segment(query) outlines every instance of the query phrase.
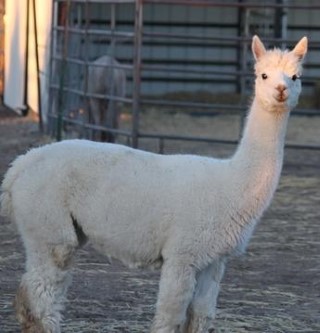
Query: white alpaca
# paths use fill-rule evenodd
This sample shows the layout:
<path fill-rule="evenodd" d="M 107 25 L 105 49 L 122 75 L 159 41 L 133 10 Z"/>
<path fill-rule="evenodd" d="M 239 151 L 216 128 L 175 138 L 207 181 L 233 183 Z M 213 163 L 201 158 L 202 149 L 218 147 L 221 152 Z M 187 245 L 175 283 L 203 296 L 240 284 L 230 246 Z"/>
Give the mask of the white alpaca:
<path fill-rule="evenodd" d="M 290 111 L 297 103 L 301 88 L 300 75 L 302 70 L 301 64 L 307 50 L 307 38 L 303 38 L 291 52 L 277 50 L 266 51 L 259 38 L 255 36 L 252 42 L 252 48 L 256 63 L 255 67 L 256 81 L 255 96 L 250 110 L 242 140 L 234 156 L 225 160 L 189 155 L 159 155 L 118 145 L 77 140 L 65 141 L 34 149 L 17 159 L 7 173 L 2 185 L 2 211 L 15 221 L 24 242 L 27 257 L 26 268 L 16 299 L 18 318 L 25 332 L 59 333 L 60 314 L 69 279 L 68 267 L 75 250 L 88 239 L 100 252 L 129 264 L 139 266 L 162 266 L 160 285 L 155 317 L 152 327 L 152 333 L 200 333 L 209 332 L 213 326 L 217 297 L 226 262 L 230 256 L 243 252 L 257 222 L 269 204 L 276 189 L 281 171 L 286 128 Z"/>
<path fill-rule="evenodd" d="M 125 97 L 126 91 L 126 75 L 124 69 L 116 67 L 120 65 L 118 61 L 107 55 L 98 58 L 88 66 L 88 88 L 87 86 L 88 93 L 97 94 L 108 96 L 108 95 L 122 98 Z M 121 102 L 116 101 L 112 102 L 108 97 L 104 99 L 96 97 L 89 97 L 89 103 L 90 111 L 88 115 L 89 122 L 98 125 L 103 125 L 112 128 L 117 129 L 119 125 L 119 109 Z M 114 142 L 116 136 L 112 133 L 101 132 L 100 139 L 104 141 Z"/>

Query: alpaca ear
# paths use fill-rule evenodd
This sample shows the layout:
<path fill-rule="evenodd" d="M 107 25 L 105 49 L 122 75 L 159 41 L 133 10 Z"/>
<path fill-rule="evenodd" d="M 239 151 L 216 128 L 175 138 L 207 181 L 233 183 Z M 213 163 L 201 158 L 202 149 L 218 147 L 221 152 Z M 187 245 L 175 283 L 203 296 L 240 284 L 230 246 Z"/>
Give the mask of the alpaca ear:
<path fill-rule="evenodd" d="M 258 61 L 262 55 L 263 56 L 266 52 L 266 50 L 262 42 L 258 36 L 256 35 L 255 35 L 252 40 L 252 50 L 255 60 Z"/>
<path fill-rule="evenodd" d="M 308 45 L 308 41 L 307 37 L 303 37 L 296 45 L 292 51 L 291 51 L 294 55 L 298 57 L 299 60 L 302 60 L 304 58 L 307 51 Z"/>

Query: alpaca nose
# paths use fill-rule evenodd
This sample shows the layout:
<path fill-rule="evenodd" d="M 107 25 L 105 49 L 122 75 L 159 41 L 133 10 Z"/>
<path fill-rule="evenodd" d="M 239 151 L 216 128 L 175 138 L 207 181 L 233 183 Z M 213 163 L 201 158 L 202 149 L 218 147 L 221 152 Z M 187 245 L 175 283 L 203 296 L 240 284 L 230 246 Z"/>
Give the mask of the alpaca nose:
<path fill-rule="evenodd" d="M 286 85 L 282 84 L 280 84 L 275 88 L 281 93 L 282 93 L 287 89 Z"/>

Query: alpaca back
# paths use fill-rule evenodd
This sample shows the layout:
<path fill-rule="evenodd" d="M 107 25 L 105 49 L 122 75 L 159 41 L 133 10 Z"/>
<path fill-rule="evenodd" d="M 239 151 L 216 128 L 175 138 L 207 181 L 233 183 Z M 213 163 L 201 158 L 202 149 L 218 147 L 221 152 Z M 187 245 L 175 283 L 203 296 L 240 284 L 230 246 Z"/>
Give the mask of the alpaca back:
<path fill-rule="evenodd" d="M 88 91 L 93 93 L 102 94 L 110 94 L 112 93 L 116 96 L 120 97 L 124 97 L 126 92 L 126 78 L 124 70 L 121 68 L 116 68 L 111 66 L 118 66 L 120 65 L 118 61 L 106 55 L 101 57 L 94 61 L 88 69 Z"/>

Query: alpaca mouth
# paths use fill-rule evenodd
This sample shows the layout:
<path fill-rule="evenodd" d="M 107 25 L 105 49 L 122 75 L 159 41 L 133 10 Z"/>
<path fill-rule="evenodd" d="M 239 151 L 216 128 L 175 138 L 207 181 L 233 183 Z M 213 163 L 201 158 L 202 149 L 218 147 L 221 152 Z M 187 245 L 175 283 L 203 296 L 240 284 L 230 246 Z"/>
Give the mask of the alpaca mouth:
<path fill-rule="evenodd" d="M 281 94 L 277 96 L 276 99 L 278 102 L 282 102 L 282 103 L 286 101 L 288 98 L 288 96 Z"/>

